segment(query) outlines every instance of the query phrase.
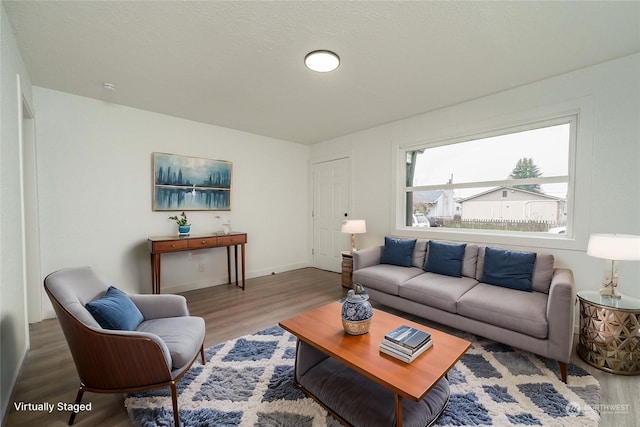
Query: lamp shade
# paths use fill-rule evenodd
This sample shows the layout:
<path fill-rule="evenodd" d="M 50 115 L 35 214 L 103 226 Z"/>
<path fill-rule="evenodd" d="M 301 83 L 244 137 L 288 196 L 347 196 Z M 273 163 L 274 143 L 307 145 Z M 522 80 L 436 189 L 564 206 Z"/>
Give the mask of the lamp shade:
<path fill-rule="evenodd" d="M 341 232 L 346 233 L 357 234 L 361 234 L 366 232 L 366 220 L 344 220 L 341 228 Z"/>
<path fill-rule="evenodd" d="M 625 260 L 640 260 L 640 236 L 636 235 L 612 234 L 592 234 L 590 237 L 587 250 L 587 255 L 598 258 L 620 261 Z"/>

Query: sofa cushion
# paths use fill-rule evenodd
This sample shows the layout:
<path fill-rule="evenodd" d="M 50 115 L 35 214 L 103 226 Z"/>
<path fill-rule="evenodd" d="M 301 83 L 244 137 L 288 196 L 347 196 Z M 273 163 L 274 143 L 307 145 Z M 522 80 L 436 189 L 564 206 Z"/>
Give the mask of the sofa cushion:
<path fill-rule="evenodd" d="M 554 256 L 550 254 L 539 253 L 537 254 L 532 279 L 532 287 L 534 291 L 547 293 L 548 295 L 554 271 Z"/>
<path fill-rule="evenodd" d="M 479 248 L 477 245 L 467 244 L 464 255 L 461 275 L 467 277 L 476 278 L 476 274 Z"/>
<path fill-rule="evenodd" d="M 416 242 L 416 239 L 401 239 L 389 237 L 385 237 L 385 244 L 383 250 L 381 262 L 383 264 L 388 264 L 409 267 L 411 267 L 413 262 L 413 253 Z"/>
<path fill-rule="evenodd" d="M 536 253 L 505 250 L 505 249 L 487 247 L 485 250 L 483 273 L 480 282 L 511 288 L 524 291 L 532 291 L 532 278 L 533 270 L 536 258 Z"/>
<path fill-rule="evenodd" d="M 543 253 L 537 253 L 536 260 L 534 267 L 534 271 L 532 277 L 532 287 L 534 291 L 548 293 L 554 271 L 554 255 Z M 480 246 L 478 250 L 476 279 L 480 281 L 483 271 L 485 248 Z M 467 248 L 468 251 L 469 246 Z"/>
<path fill-rule="evenodd" d="M 422 272 L 424 273 L 408 280 L 399 287 L 399 296 L 426 305 L 453 313 L 457 313 L 457 302 L 459 298 L 475 286 L 478 282 L 473 278 L 462 277 L 458 278 L 427 272 Z"/>
<path fill-rule="evenodd" d="M 538 292 L 529 293 L 483 283 L 479 283 L 463 295 L 458 301 L 457 308 L 458 314 L 486 323 L 498 326 L 541 339 L 547 338 L 548 332 L 548 325 L 546 314 L 548 295 Z"/>
<path fill-rule="evenodd" d="M 194 355 L 197 354 L 203 343 L 205 332 L 205 328 L 204 319 L 199 317 L 184 316 L 182 317 L 176 317 L 147 320 L 141 323 L 136 329 L 139 332 L 144 332 L 153 334 L 159 337 L 167 346 L 171 355 L 173 369 L 182 368 L 193 360 Z"/>
<path fill-rule="evenodd" d="M 427 260 L 424 266 L 424 271 L 455 277 L 460 277 L 462 272 L 462 266 L 466 244 L 459 244 L 434 241 L 429 241 L 428 246 Z"/>
<path fill-rule="evenodd" d="M 412 266 L 422 269 L 424 265 L 426 258 L 428 243 L 429 241 L 425 239 L 417 239 L 416 242 L 412 258 Z"/>
<path fill-rule="evenodd" d="M 133 331 L 143 320 L 143 315 L 137 307 L 125 293 L 115 287 L 110 286 L 103 297 L 87 303 L 85 307 L 100 325 L 103 329 Z"/>
<path fill-rule="evenodd" d="M 354 283 L 362 283 L 365 288 L 371 288 L 393 295 L 398 295 L 398 288 L 400 284 L 416 276 L 424 273 L 423 269 L 412 267 L 408 268 L 387 264 L 379 264 L 354 271 L 352 279 Z"/>

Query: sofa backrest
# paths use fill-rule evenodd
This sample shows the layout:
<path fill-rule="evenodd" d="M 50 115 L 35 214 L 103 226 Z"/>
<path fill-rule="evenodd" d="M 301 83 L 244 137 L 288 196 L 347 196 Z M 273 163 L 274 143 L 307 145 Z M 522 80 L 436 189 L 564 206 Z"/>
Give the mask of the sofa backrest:
<path fill-rule="evenodd" d="M 467 244 L 464 255 L 462 270 L 462 276 L 473 278 L 476 278 L 478 250 L 479 248 L 477 245 Z M 417 239 L 414 249 L 413 256 L 413 267 L 423 269 L 428 255 L 428 244 L 429 240 L 425 239 Z"/>
<path fill-rule="evenodd" d="M 467 244 L 463 260 L 462 272 L 462 276 L 473 278 L 476 277 L 479 246 L 472 244 Z"/>
<path fill-rule="evenodd" d="M 424 239 L 417 239 L 416 242 L 413 253 L 413 267 L 416 267 L 422 269 L 426 260 L 426 256 L 428 245 L 428 240 Z"/>
<path fill-rule="evenodd" d="M 534 291 L 546 293 L 548 294 L 554 270 L 554 259 L 553 255 L 545 253 L 537 253 L 532 278 L 532 288 Z M 474 278 L 480 282 L 483 272 L 485 247 L 472 244 L 467 244 L 465 250 L 462 269 L 462 276 Z M 414 248 L 412 259 L 412 266 L 418 268 L 423 269 L 428 256 L 428 239 L 417 239 Z"/>
<path fill-rule="evenodd" d="M 536 253 L 536 260 L 534 265 L 534 269 L 532 277 L 532 290 L 548 294 L 553 274 L 554 266 L 554 257 L 552 254 L 542 253 Z M 483 273 L 485 247 L 478 247 L 477 268 L 475 278 L 479 281 L 481 280 Z"/>

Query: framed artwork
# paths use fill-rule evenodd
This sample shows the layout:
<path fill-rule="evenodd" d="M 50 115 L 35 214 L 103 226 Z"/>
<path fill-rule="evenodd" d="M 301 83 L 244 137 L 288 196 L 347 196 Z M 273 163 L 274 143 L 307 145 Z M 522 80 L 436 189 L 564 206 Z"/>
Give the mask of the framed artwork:
<path fill-rule="evenodd" d="M 153 211 L 198 210 L 227 211 L 231 210 L 232 163 L 227 161 L 215 160 L 161 153 L 153 153 Z"/>

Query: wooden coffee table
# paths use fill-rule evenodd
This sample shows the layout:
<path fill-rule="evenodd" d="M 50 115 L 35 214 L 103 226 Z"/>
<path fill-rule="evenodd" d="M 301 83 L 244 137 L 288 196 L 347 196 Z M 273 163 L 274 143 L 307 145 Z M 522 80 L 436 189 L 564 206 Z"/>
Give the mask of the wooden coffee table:
<path fill-rule="evenodd" d="M 369 333 L 357 336 L 345 334 L 341 319 L 341 303 L 334 302 L 280 322 L 280 326 L 298 338 L 295 373 L 296 383 L 308 394 L 344 421 L 346 417 L 339 412 L 345 405 L 333 405 L 341 408 L 331 407 L 320 397 L 309 391 L 309 387 L 305 387 L 298 383 L 299 376 L 311 369 L 321 360 L 311 353 L 316 353 L 335 360 L 377 384 L 392 392 L 395 415 L 396 425 L 403 425 L 403 398 L 416 402 L 423 400 L 434 386 L 440 382 L 447 373 L 464 354 L 471 345 L 468 341 L 382 311 L 375 308 Z M 404 324 L 430 332 L 433 342 L 433 347 L 408 364 L 380 352 L 378 348 L 385 334 Z M 334 396 L 340 390 L 332 390 L 330 396 Z M 306 351 L 304 356 L 307 360 L 302 360 L 301 351 Z M 317 361 L 309 361 L 309 357 L 316 357 Z M 448 402 L 448 382 L 446 388 Z"/>

